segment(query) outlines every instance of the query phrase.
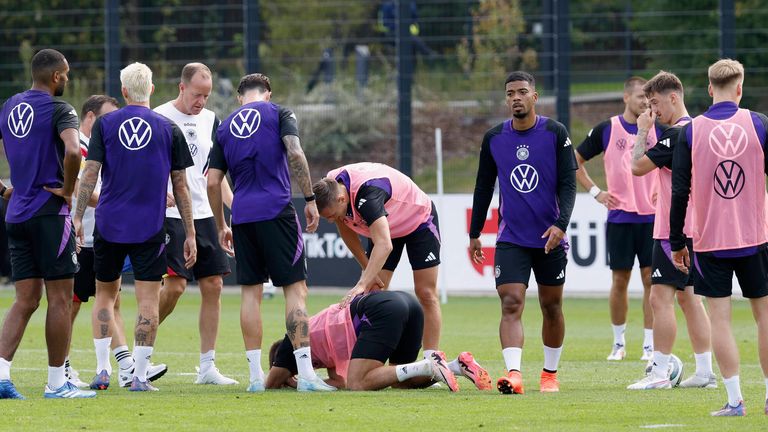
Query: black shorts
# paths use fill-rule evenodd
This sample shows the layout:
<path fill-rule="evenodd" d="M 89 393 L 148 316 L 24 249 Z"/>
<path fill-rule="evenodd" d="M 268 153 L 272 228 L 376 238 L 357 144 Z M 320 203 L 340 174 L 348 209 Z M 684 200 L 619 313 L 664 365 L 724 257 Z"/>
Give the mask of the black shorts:
<path fill-rule="evenodd" d="M 377 360 L 383 363 L 400 364 L 410 363 L 416 360 L 421 347 L 423 328 L 423 312 L 421 306 L 412 294 L 396 291 L 377 291 L 355 300 L 350 308 L 351 316 L 364 317 L 360 322 L 357 339 L 351 355 L 351 359 L 357 358 Z M 296 374 L 297 366 L 290 339 L 286 335 L 277 348 L 272 359 L 271 366 L 285 368 Z M 326 367 L 313 360 L 313 368 Z"/>
<path fill-rule="evenodd" d="M 696 269 L 694 280 L 694 292 L 699 295 L 716 298 L 728 297 L 732 295 L 732 280 L 735 273 L 743 294 L 744 298 L 760 298 L 768 295 L 768 248 L 765 244 L 758 247 L 758 252 L 749 256 L 734 258 L 717 258 L 711 252 L 695 253 L 693 259 L 693 265 Z"/>
<path fill-rule="evenodd" d="M 55 280 L 72 278 L 77 271 L 78 264 L 72 223 L 69 215 L 44 215 L 31 218 L 21 223 L 6 223 L 11 265 L 11 277 L 13 281 L 28 279 L 36 279 Z"/>
<path fill-rule="evenodd" d="M 514 283 L 521 283 L 527 286 L 530 279 L 531 270 L 533 270 L 538 285 L 558 286 L 565 284 L 566 268 L 568 260 L 565 247 L 560 245 L 545 255 L 544 248 L 532 248 L 520 246 L 506 242 L 498 242 L 496 246 L 494 261 L 495 278 L 497 289 L 500 285 Z"/>
<path fill-rule="evenodd" d="M 352 360 L 356 358 L 377 360 L 385 363 L 388 359 L 391 364 L 403 364 L 415 361 L 420 350 L 423 333 L 424 319 L 422 307 L 413 295 L 402 291 L 377 291 L 360 298 L 350 309 L 353 318 L 360 317 L 360 324 L 357 340 L 351 355 Z"/>
<path fill-rule="evenodd" d="M 606 230 L 608 249 L 608 255 L 611 270 L 630 270 L 634 267 L 635 256 L 637 256 L 640 268 L 648 267 L 652 265 L 653 238 L 653 223 L 614 223 L 608 222 Z"/>
<path fill-rule="evenodd" d="M 412 270 L 420 270 L 438 266 L 440 263 L 440 249 L 441 245 L 438 216 L 433 202 L 432 205 L 432 212 L 428 221 L 419 226 L 411 233 L 403 237 L 391 239 L 393 249 L 389 255 L 383 267 L 384 270 L 393 271 L 395 270 L 401 258 L 403 250 L 406 246 L 409 260 Z M 367 254 L 369 257 L 374 245 L 373 241 L 369 239 L 368 243 Z"/>
<path fill-rule="evenodd" d="M 96 276 L 94 266 L 94 249 L 83 247 L 77 255 L 79 265 L 79 269 L 74 276 L 74 294 L 77 302 L 88 302 L 89 297 L 95 297 L 96 285 Z"/>
<path fill-rule="evenodd" d="M 165 241 L 165 232 L 162 228 L 158 233 L 143 243 L 111 243 L 99 235 L 98 228 L 94 228 L 94 259 L 96 275 L 96 279 L 103 282 L 113 282 L 120 277 L 124 267 L 126 256 L 130 257 L 130 261 L 133 269 L 134 279 L 138 281 L 161 281 L 167 267 Z"/>
<path fill-rule="evenodd" d="M 652 284 L 659 285 L 669 285 L 674 287 L 678 290 L 684 291 L 686 286 L 693 286 L 695 269 L 691 269 L 687 275 L 676 268 L 672 260 L 672 254 L 670 242 L 667 240 L 654 240 L 652 259 Z M 687 247 L 692 257 L 693 252 L 692 240 L 687 238 Z"/>
<path fill-rule="evenodd" d="M 305 280 L 307 276 L 303 237 L 297 214 L 290 203 L 290 212 L 285 211 L 275 219 L 264 221 L 240 224 L 232 226 L 234 241 L 235 258 L 237 265 L 237 283 L 243 285 L 253 285 L 262 284 L 271 279 L 275 286 L 285 286 Z"/>
<path fill-rule="evenodd" d="M 166 235 L 165 239 L 168 265 L 167 272 L 168 276 L 178 276 L 190 281 L 216 275 L 224 275 L 231 272 L 226 254 L 220 246 L 218 240 L 218 233 L 214 218 L 194 219 L 197 248 L 197 260 L 192 269 L 185 268 L 184 249 L 184 243 L 186 236 L 182 219 L 166 218 L 165 225 Z"/>

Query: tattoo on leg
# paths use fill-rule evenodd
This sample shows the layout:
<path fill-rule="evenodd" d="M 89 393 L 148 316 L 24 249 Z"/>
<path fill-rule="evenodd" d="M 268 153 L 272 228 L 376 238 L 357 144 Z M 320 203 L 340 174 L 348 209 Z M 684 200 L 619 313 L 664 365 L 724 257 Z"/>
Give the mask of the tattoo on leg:
<path fill-rule="evenodd" d="M 286 327 L 289 338 L 296 347 L 309 347 L 309 329 L 307 313 L 302 309 L 297 309 L 288 313 L 288 316 L 286 320 Z"/>
<path fill-rule="evenodd" d="M 101 324 L 100 327 L 100 335 L 102 339 L 108 337 L 109 327 L 107 324 Z"/>
<path fill-rule="evenodd" d="M 142 330 L 136 330 L 135 335 L 136 344 L 141 346 L 145 344 L 148 338 L 148 334 L 146 331 Z"/>
<path fill-rule="evenodd" d="M 144 317 L 140 314 L 139 313 L 137 320 L 137 325 L 150 325 L 150 321 L 149 319 Z"/>
<path fill-rule="evenodd" d="M 108 309 L 104 308 L 103 308 L 98 311 L 97 315 L 97 319 L 100 321 L 105 322 L 109 322 L 110 320 L 110 314 Z"/>

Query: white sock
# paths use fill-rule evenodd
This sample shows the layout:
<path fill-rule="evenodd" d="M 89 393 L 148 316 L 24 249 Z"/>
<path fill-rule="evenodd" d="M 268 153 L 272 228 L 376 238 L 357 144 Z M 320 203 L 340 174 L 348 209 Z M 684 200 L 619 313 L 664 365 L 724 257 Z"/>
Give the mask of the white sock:
<path fill-rule="evenodd" d="M 209 350 L 208 352 L 200 354 L 200 369 L 199 373 L 202 375 L 206 373 L 214 365 L 215 355 L 215 350 Z"/>
<path fill-rule="evenodd" d="M 426 359 L 417 362 L 401 365 L 397 365 L 395 368 L 398 381 L 401 382 L 414 377 L 427 376 L 431 377 L 432 375 L 431 361 Z"/>
<path fill-rule="evenodd" d="M 612 324 L 612 326 L 614 337 L 614 344 L 624 346 L 626 345 L 625 340 L 625 336 L 624 336 L 626 328 L 626 322 L 625 324 L 615 325 Z"/>
<path fill-rule="evenodd" d="M 434 352 L 436 352 L 436 350 L 434 350 L 428 349 L 430 350 L 424 349 L 426 350 L 423 350 L 423 358 L 429 360 Z"/>
<path fill-rule="evenodd" d="M 695 353 L 696 370 L 695 374 L 704 377 L 708 377 L 713 375 L 712 360 L 712 353 L 709 351 L 701 353 Z"/>
<path fill-rule="evenodd" d="M 134 366 L 134 360 L 131 354 L 126 345 L 122 345 L 117 347 L 112 350 L 112 353 L 117 362 L 120 369 L 126 370 L 131 370 Z"/>
<path fill-rule="evenodd" d="M 65 369 L 65 365 L 62 365 L 58 367 L 48 367 L 48 385 L 49 389 L 53 390 L 57 390 L 63 386 L 66 382 Z"/>
<path fill-rule="evenodd" d="M 545 346 L 543 347 L 544 353 L 544 369 L 551 372 L 556 372 L 558 368 L 560 358 L 562 351 L 562 346 L 557 348 L 553 348 Z"/>
<path fill-rule="evenodd" d="M 250 379 L 250 383 L 258 379 L 263 381 L 264 377 L 264 374 L 260 363 L 261 359 L 261 349 L 254 350 L 246 350 L 246 357 L 249 363 Z"/>
<path fill-rule="evenodd" d="M 514 347 L 510 347 L 508 348 L 503 348 L 502 353 L 507 371 L 514 370 L 520 371 L 521 365 L 522 348 Z"/>
<path fill-rule="evenodd" d="M 107 338 L 95 339 L 94 340 L 95 351 L 97 362 L 96 374 L 99 374 L 102 370 L 106 370 L 108 374 L 112 375 L 112 368 L 109 357 L 111 341 L 112 337 L 105 337 Z"/>
<path fill-rule="evenodd" d="M 311 352 L 310 347 L 302 347 L 297 349 L 293 352 L 296 359 L 298 372 L 299 377 L 308 380 L 313 380 L 317 378 L 317 376 L 312 365 Z"/>
<path fill-rule="evenodd" d="M 12 362 L 0 357 L 0 380 L 10 380 L 10 370 L 11 364 Z"/>
<path fill-rule="evenodd" d="M 644 335 L 643 348 L 645 351 L 646 347 L 650 347 L 650 350 L 653 350 L 653 329 L 646 329 L 648 328 L 644 329 Z"/>
<path fill-rule="evenodd" d="M 652 374 L 659 379 L 663 379 L 667 378 L 668 373 L 669 369 L 669 361 L 672 354 L 664 354 L 659 351 L 653 351 L 653 361 Z"/>
<path fill-rule="evenodd" d="M 134 377 L 138 377 L 139 381 L 143 382 L 147 382 L 147 370 L 150 363 L 152 352 L 153 354 L 153 346 L 134 346 Z"/>
<path fill-rule="evenodd" d="M 461 367 L 458 360 L 458 356 L 457 358 L 450 362 L 447 365 L 450 371 L 454 373 L 454 375 L 458 376 L 463 375 L 462 372 Z"/>
<path fill-rule="evenodd" d="M 723 382 L 727 392 L 729 406 L 736 407 L 743 399 L 740 387 L 739 375 L 734 376 L 729 378 L 723 378 Z"/>

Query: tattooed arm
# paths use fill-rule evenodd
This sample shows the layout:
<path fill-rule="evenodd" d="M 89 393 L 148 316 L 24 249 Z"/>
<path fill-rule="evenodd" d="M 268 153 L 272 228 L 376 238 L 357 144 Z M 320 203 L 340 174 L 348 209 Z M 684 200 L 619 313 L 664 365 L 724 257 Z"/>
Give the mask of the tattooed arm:
<path fill-rule="evenodd" d="M 88 160 L 83 171 L 79 184 L 77 199 L 77 205 L 73 222 L 76 236 L 80 244 L 84 244 L 84 234 L 82 226 L 82 219 L 85 211 L 93 194 L 102 164 L 94 160 Z"/>
<path fill-rule="evenodd" d="M 293 178 L 296 181 L 305 197 L 313 197 L 312 184 L 308 164 L 304 153 L 301 147 L 299 137 L 295 135 L 285 135 L 282 139 L 286 149 Z M 311 233 L 316 231 L 319 221 L 319 215 L 316 204 L 313 200 L 306 203 L 305 210 L 305 215 L 307 223 L 306 230 Z"/>
<path fill-rule="evenodd" d="M 191 196 L 186 181 L 186 170 L 171 170 L 171 178 L 174 196 L 177 208 L 181 216 L 186 235 L 186 239 L 184 243 L 185 268 L 191 268 L 196 261 L 196 242 L 195 237 L 196 235 L 192 210 Z"/>

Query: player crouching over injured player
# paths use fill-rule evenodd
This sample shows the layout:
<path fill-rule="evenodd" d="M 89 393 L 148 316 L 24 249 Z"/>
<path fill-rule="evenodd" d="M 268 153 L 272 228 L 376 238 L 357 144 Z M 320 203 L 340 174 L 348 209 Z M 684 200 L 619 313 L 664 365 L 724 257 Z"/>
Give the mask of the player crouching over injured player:
<path fill-rule="evenodd" d="M 420 349 L 424 320 L 422 308 L 413 295 L 404 292 L 390 291 L 376 291 L 366 295 L 359 295 L 342 307 L 337 304 L 332 305 L 310 318 L 310 339 L 313 368 L 327 368 L 329 378 L 327 383 L 336 387 L 359 391 L 383 389 L 390 386 L 397 388 L 423 388 L 438 382 L 445 383 L 453 393 L 460 389 L 452 369 L 468 378 L 479 388 L 490 388 L 490 378 L 487 372 L 477 363 L 469 352 L 464 352 L 453 362 L 448 363 L 443 352 L 438 351 L 428 359 L 416 361 Z M 270 349 L 269 358 L 271 367 L 266 382 L 266 388 L 295 387 L 296 362 L 290 340 L 286 337 L 281 341 L 276 341 Z"/>

